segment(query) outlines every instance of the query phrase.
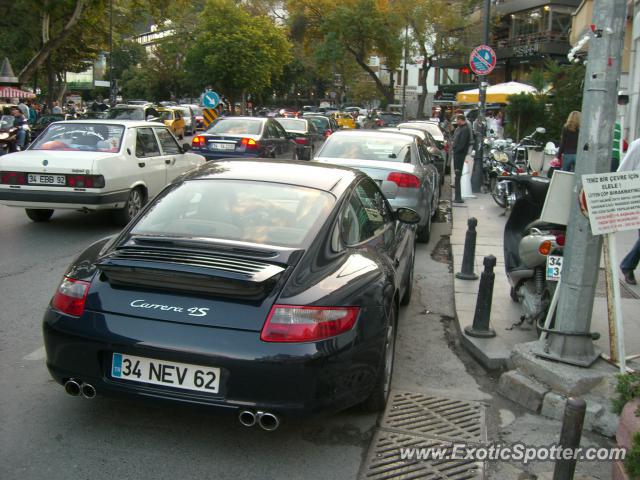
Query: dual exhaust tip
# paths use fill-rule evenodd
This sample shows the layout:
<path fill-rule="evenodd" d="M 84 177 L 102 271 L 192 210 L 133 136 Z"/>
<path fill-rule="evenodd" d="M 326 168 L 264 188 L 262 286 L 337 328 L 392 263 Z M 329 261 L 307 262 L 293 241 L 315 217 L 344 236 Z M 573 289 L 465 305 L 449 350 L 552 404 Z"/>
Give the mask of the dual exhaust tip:
<path fill-rule="evenodd" d="M 82 395 L 86 398 L 91 399 L 96 396 L 96 392 L 95 388 L 90 384 L 78 381 L 73 379 L 68 379 L 64 384 L 64 388 L 67 393 L 72 396 L 78 396 Z"/>
<path fill-rule="evenodd" d="M 238 419 L 241 424 L 246 427 L 251 427 L 257 424 L 266 431 L 274 431 L 280 426 L 280 420 L 278 416 L 272 413 L 260 411 L 255 412 L 248 410 L 243 410 L 238 414 Z"/>

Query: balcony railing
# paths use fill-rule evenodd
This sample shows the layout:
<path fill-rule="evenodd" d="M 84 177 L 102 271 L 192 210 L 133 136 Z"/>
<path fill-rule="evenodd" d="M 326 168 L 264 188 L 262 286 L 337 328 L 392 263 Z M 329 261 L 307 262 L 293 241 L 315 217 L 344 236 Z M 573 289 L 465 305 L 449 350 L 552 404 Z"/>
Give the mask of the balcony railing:
<path fill-rule="evenodd" d="M 511 38 L 498 39 L 497 44 L 498 48 L 514 47 L 549 42 L 563 42 L 568 43 L 569 39 L 568 35 L 564 33 L 546 31 L 548 32 L 542 32 L 531 34 L 518 36 Z"/>

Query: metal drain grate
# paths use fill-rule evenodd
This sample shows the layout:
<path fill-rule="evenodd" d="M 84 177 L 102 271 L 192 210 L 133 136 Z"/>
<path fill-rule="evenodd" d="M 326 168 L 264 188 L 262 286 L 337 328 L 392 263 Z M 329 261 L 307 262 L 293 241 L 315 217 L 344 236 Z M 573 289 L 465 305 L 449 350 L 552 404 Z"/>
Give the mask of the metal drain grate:
<path fill-rule="evenodd" d="M 485 417 L 485 406 L 478 402 L 458 400 L 432 396 L 426 394 L 392 391 L 380 427 L 416 435 L 423 435 L 448 441 L 462 441 L 480 443 L 486 441 Z"/>
<path fill-rule="evenodd" d="M 484 466 L 482 462 L 476 462 L 469 460 L 437 460 L 430 458 L 417 460 L 401 459 L 401 449 L 410 448 L 451 447 L 451 443 L 384 430 L 378 430 L 374 436 L 360 478 L 362 480 L 389 480 L 394 479 L 407 480 L 411 479 L 446 480 L 480 480 L 484 478 Z"/>

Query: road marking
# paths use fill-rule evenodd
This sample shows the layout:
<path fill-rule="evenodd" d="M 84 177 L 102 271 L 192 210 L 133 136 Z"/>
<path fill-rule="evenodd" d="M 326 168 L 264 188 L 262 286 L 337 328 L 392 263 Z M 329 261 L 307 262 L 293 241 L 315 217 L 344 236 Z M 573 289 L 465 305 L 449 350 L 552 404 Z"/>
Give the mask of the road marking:
<path fill-rule="evenodd" d="M 24 360 L 35 361 L 41 360 L 45 358 L 45 350 L 44 346 L 23 357 Z"/>

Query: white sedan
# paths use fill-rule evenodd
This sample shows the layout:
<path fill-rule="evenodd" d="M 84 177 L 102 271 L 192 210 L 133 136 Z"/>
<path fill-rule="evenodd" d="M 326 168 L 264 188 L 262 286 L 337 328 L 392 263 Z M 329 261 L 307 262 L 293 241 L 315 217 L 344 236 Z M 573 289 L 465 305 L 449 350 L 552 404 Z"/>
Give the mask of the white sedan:
<path fill-rule="evenodd" d="M 176 177 L 206 161 L 201 155 L 188 153 L 189 144 L 180 146 L 171 132 L 163 125 L 141 121 L 79 120 L 52 123 L 27 150 L 0 157 L 0 203 L 9 206 L 25 208 L 29 218 L 37 222 L 48 221 L 56 209 L 89 211 L 113 209 L 116 222 L 124 225 L 135 216 L 145 203 L 156 195 Z"/>

